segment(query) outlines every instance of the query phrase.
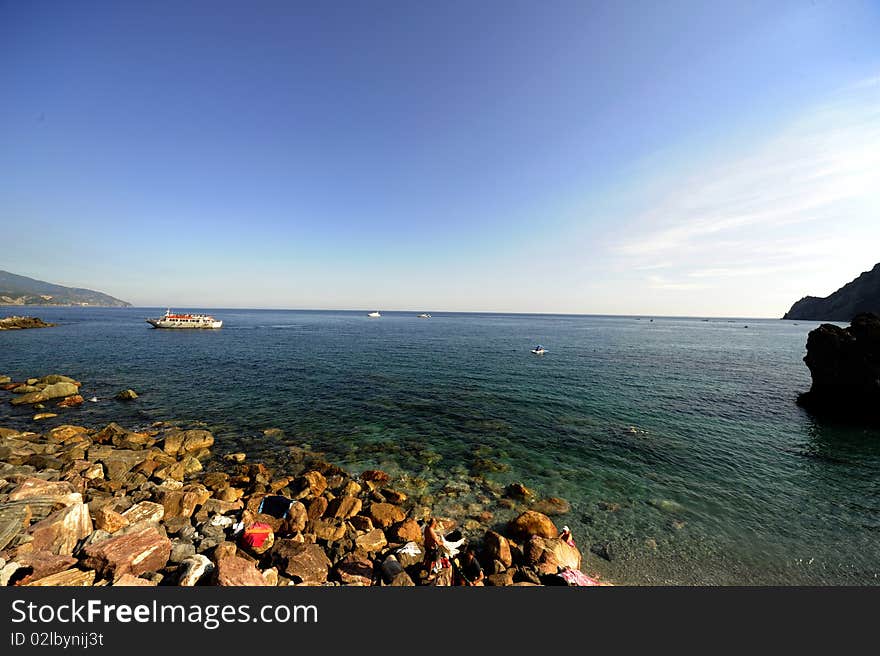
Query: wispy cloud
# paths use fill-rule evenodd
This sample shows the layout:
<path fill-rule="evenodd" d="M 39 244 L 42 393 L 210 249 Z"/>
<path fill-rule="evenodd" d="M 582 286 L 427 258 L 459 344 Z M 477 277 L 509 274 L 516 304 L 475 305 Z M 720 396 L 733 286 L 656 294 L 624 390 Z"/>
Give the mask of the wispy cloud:
<path fill-rule="evenodd" d="M 774 276 L 814 266 L 817 253 L 828 254 L 861 248 L 860 228 L 880 219 L 880 81 L 880 76 L 849 86 L 823 105 L 812 108 L 791 124 L 735 158 L 682 177 L 675 185 L 650 199 L 651 207 L 632 221 L 630 233 L 638 235 L 615 245 L 614 254 L 632 270 L 665 269 L 663 278 L 649 275 L 644 279 L 650 289 L 687 290 L 711 287 L 712 281 L 750 276 Z"/>

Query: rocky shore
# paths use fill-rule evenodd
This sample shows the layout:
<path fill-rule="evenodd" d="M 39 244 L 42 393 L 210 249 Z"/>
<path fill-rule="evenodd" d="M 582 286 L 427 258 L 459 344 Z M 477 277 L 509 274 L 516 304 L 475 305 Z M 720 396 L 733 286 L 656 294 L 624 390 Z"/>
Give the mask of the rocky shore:
<path fill-rule="evenodd" d="M 366 470 L 355 476 L 324 460 L 321 454 L 293 447 L 293 464 L 278 472 L 264 462 L 252 462 L 245 452 L 213 454 L 214 436 L 207 430 L 157 422 L 137 432 L 113 423 L 97 429 L 66 422 L 41 432 L 0 427 L 0 585 L 69 586 L 116 585 L 221 585 L 228 586 L 321 585 L 392 586 L 447 585 L 454 579 L 451 562 L 431 576 L 424 564 L 423 525 L 434 509 L 410 498 L 395 479 L 380 470 Z M 488 527 L 470 542 L 484 568 L 486 586 L 598 584 L 598 579 L 581 573 L 581 551 L 558 538 L 558 527 L 540 508 L 551 512 L 567 502 L 549 498 L 536 505 L 529 490 L 518 483 L 498 493 L 498 502 L 517 510 L 515 517 L 501 526 Z M 66 376 L 53 375 L 16 382 L 0 375 L 0 387 L 15 405 L 55 402 L 60 412 L 74 413 L 81 402 L 80 383 Z M 444 535 L 461 528 L 453 517 L 437 517 Z"/>
<path fill-rule="evenodd" d="M 33 328 L 53 327 L 55 324 L 45 322 L 37 317 L 19 316 L 9 316 L 11 317 L 0 318 L 0 331 L 7 330 L 15 330 Z"/>

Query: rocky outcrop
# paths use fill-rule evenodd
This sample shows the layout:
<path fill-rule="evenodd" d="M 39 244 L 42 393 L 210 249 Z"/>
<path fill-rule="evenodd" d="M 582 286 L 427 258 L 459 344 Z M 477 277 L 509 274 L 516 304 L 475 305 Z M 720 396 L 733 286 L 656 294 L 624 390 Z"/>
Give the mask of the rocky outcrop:
<path fill-rule="evenodd" d="M 809 333 L 804 360 L 811 372 L 812 382 L 810 390 L 800 395 L 797 400 L 800 405 L 814 414 L 846 420 L 880 424 L 880 317 L 873 314 L 860 314 L 853 319 L 849 327 L 844 328 L 831 324 L 823 324 Z"/>
<path fill-rule="evenodd" d="M 14 330 L 36 328 L 53 327 L 55 324 L 45 322 L 37 317 L 21 316 L 11 316 L 0 319 L 0 331 L 7 330 Z"/>
<path fill-rule="evenodd" d="M 880 262 L 872 270 L 864 273 L 832 294 L 825 298 L 807 296 L 796 302 L 782 319 L 848 322 L 861 313 L 871 313 L 880 314 Z"/>

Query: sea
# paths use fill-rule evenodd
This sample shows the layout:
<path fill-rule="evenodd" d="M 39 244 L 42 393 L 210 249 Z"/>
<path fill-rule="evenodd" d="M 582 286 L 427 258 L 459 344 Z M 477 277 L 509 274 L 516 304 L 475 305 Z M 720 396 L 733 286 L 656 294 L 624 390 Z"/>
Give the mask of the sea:
<path fill-rule="evenodd" d="M 539 497 L 567 500 L 570 509 L 552 520 L 570 526 L 584 557 L 583 569 L 613 583 L 647 585 L 880 585 L 880 431 L 818 420 L 794 403 L 798 394 L 811 386 L 804 360 L 806 336 L 818 323 L 761 319 L 452 313 L 386 312 L 372 320 L 365 311 L 309 311 L 176 308 L 210 313 L 225 323 L 220 330 L 156 330 L 144 322 L 165 308 L 42 308 L 29 310 L 57 327 L 0 333 L 0 373 L 19 379 L 61 372 L 82 381 L 82 396 L 98 399 L 36 425 L 31 410 L 0 403 L 0 425 L 41 430 L 64 422 L 99 427 L 113 420 L 134 430 L 162 420 L 210 428 L 216 436 L 215 453 L 242 451 L 282 468 L 296 449 L 311 449 L 352 473 L 378 468 L 392 474 L 413 499 L 429 504 L 437 514 L 499 530 L 519 510 L 499 503 L 497 492 L 512 482 L 522 483 Z M 129 387 L 139 394 L 133 402 L 114 401 L 115 392 Z M 542 356 L 530 352 L 537 343 L 548 349 Z"/>

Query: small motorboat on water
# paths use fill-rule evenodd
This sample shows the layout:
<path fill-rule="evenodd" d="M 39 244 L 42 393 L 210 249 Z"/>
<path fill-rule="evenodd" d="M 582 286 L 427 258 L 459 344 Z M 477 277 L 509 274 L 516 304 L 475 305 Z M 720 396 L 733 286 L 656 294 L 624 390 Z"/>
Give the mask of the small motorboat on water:
<path fill-rule="evenodd" d="M 531 350 L 532 353 L 538 355 L 542 355 L 546 353 L 547 352 L 545 348 L 541 345 L 537 345 L 536 347 Z"/>
<path fill-rule="evenodd" d="M 431 318 L 431 315 L 428 313 L 423 313 L 418 315 L 418 318 Z"/>
<path fill-rule="evenodd" d="M 368 316 L 370 318 L 377 318 L 381 317 L 381 314 L 377 311 L 373 311 L 375 312 L 368 313 L 367 317 Z"/>

